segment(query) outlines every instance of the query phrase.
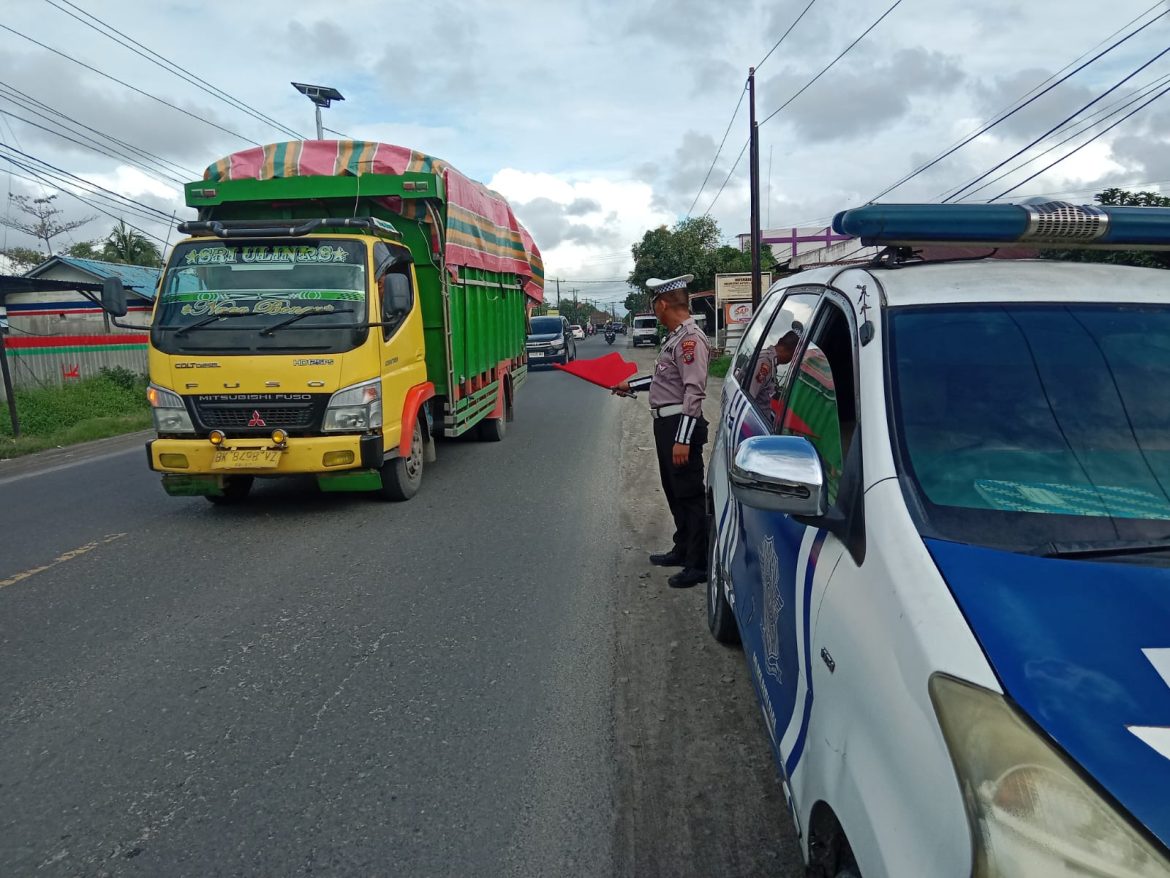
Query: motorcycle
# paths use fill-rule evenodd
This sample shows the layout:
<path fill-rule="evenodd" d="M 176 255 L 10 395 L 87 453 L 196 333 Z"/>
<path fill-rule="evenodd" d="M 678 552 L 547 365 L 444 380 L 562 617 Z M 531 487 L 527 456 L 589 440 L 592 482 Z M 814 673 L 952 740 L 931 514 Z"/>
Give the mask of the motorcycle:
<path fill-rule="evenodd" d="M 612 345 L 615 339 L 615 333 L 611 330 L 607 330 L 605 333 L 605 339 L 606 343 Z"/>

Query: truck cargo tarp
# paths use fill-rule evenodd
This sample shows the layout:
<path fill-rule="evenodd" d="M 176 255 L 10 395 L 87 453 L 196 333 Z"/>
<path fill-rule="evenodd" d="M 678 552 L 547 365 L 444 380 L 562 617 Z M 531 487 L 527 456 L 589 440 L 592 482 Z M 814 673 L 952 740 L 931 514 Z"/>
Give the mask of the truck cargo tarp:
<path fill-rule="evenodd" d="M 434 173 L 443 179 L 447 197 L 446 263 L 453 272 L 458 266 L 518 274 L 523 280 L 526 294 L 537 302 L 543 301 L 544 272 L 540 253 L 532 238 L 501 195 L 472 180 L 442 160 L 404 147 L 376 142 L 341 140 L 281 142 L 234 153 L 206 168 L 204 180 L 210 182 L 245 179 L 268 179 L 301 176 L 359 176 L 363 174 L 400 175 L 407 172 Z M 420 203 L 396 198 L 380 198 L 387 208 L 406 217 L 431 221 Z"/>

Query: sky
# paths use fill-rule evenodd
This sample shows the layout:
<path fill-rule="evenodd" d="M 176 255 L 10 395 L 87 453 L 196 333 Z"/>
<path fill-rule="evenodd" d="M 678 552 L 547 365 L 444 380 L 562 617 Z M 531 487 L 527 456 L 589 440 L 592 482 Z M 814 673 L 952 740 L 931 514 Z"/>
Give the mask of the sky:
<path fill-rule="evenodd" d="M 1082 63 L 1134 28 L 1170 10 L 1170 2 L 1062 0 L 904 0 L 814 83 L 808 83 L 891 7 L 889 0 L 567 0 L 462 0 L 421 5 L 385 0 L 332 4 L 262 0 L 224 4 L 75 0 L 6 0 L 0 30 L 0 152 L 27 165 L 0 160 L 0 188 L 36 198 L 56 191 L 66 218 L 97 217 L 54 244 L 104 238 L 118 215 L 168 245 L 179 237 L 165 222 L 115 208 L 119 194 L 181 219 L 191 217 L 176 181 L 197 179 L 208 164 L 240 148 L 313 134 L 313 106 L 289 84 L 291 80 L 333 86 L 346 98 L 324 111 L 325 127 L 348 137 L 397 143 L 438 156 L 506 196 L 543 251 L 548 277 L 604 303 L 624 300 L 633 244 L 649 229 L 709 212 L 728 241 L 749 230 L 748 155 L 732 169 L 748 138 L 746 73 L 757 64 L 756 99 L 760 129 L 761 219 L 765 228 L 822 225 L 838 210 L 862 204 L 962 140 L 1073 62 Z M 935 201 L 1003 161 L 1170 47 L 1170 13 L 996 127 L 882 198 L 887 201 Z M 1170 190 L 1170 101 L 1160 99 L 1007 197 L 1048 195 L 1082 203 L 1107 186 Z M 1170 74 L 1170 53 L 1142 70 L 1087 111 L 1111 111 Z M 31 179 L 29 155 L 104 188 L 107 200 L 82 203 L 73 187 Z M 992 198 L 1120 118 L 1116 115 L 972 197 Z M 187 71 L 188 82 L 97 32 L 103 24 Z M 21 233 L 0 229 L 0 247 L 36 245 Z M 997 176 L 1056 142 L 1050 138 L 990 176 Z M 58 112 L 69 119 L 76 144 L 57 135 Z M 219 98 L 214 88 L 273 121 L 275 126 Z M 121 140 L 116 147 L 94 130 Z M 101 142 L 110 156 L 88 148 Z"/>

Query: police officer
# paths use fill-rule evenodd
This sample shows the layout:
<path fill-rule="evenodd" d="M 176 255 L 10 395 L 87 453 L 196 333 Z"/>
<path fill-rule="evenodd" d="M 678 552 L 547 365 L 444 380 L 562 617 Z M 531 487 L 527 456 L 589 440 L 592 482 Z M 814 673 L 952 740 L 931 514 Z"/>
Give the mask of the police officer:
<path fill-rule="evenodd" d="M 655 315 L 669 332 L 663 343 L 652 375 L 623 382 L 613 389 L 615 393 L 628 394 L 648 389 L 661 482 L 675 524 L 674 543 L 670 552 L 650 555 L 650 563 L 660 566 L 679 566 L 683 569 L 668 580 L 670 586 L 676 588 L 690 587 L 707 579 L 708 537 L 703 468 L 703 449 L 708 437 L 708 427 L 701 411 L 705 396 L 709 355 L 708 339 L 690 314 L 686 285 L 694 278 L 692 274 L 664 280 L 653 278 L 646 281 Z"/>

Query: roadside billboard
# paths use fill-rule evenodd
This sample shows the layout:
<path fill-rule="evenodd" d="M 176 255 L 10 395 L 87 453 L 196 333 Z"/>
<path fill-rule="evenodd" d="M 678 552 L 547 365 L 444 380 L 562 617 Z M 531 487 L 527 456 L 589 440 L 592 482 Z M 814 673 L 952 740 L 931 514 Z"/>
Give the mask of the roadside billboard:
<path fill-rule="evenodd" d="M 739 273 L 715 274 L 715 289 L 716 311 L 720 321 L 716 336 L 718 346 L 729 349 L 736 345 L 752 315 L 751 295 L 752 289 L 752 276 L 750 272 Z M 761 291 L 765 293 L 772 283 L 771 272 L 761 272 Z"/>

